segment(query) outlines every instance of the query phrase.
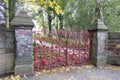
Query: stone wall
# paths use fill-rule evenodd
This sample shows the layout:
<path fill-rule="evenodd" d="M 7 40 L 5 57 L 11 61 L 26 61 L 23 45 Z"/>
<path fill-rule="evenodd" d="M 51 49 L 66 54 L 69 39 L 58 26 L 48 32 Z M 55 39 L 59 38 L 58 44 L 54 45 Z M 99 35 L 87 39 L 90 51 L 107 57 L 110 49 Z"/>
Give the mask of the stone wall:
<path fill-rule="evenodd" d="M 120 65 L 120 32 L 112 32 L 108 33 L 108 39 L 106 47 L 107 57 L 107 61 L 109 64 L 113 64 Z"/>
<path fill-rule="evenodd" d="M 14 57 L 15 59 L 14 50 L 14 40 L 15 42 L 14 37 L 14 31 L 12 29 L 8 29 L 0 28 L 0 74 L 9 73 L 9 72 L 13 72 L 14 66 Z"/>

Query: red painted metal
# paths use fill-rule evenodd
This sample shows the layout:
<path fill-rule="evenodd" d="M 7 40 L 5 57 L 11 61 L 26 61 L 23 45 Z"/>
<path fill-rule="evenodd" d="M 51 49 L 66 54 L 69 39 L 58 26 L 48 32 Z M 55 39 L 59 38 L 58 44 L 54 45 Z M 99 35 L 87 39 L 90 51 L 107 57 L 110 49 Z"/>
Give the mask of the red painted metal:
<path fill-rule="evenodd" d="M 36 63 L 37 65 L 36 60 L 36 33 L 35 31 L 33 37 L 34 35 L 34 45 L 33 43 L 34 47 L 34 51 L 33 49 L 34 55 L 34 69 L 36 72 Z"/>
<path fill-rule="evenodd" d="M 35 71 L 41 71 L 43 69 L 51 69 L 55 67 L 65 66 L 74 65 L 82 65 L 80 64 L 90 62 L 91 57 L 92 53 L 92 35 L 94 35 L 90 32 L 89 32 L 86 30 L 78 32 L 75 30 L 66 29 L 62 30 L 58 30 L 56 33 L 51 32 L 51 34 L 47 33 L 47 30 L 43 29 L 42 31 L 37 31 L 33 32 L 34 36 L 34 65 Z M 48 36 L 49 35 L 51 36 Z"/>
<path fill-rule="evenodd" d="M 90 58 L 89 58 L 91 61 L 92 57 L 92 39 L 93 33 L 92 32 L 88 32 L 90 33 L 90 48 L 89 50 Z"/>

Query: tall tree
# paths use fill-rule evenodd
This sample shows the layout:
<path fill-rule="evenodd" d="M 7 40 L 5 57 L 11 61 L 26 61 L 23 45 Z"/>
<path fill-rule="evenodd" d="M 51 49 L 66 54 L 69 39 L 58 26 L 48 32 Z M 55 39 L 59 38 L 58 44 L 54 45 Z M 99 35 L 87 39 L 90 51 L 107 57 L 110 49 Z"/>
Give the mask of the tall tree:
<path fill-rule="evenodd" d="M 51 32 L 51 28 L 52 26 L 51 25 L 52 21 L 57 13 L 57 15 L 58 15 L 62 13 L 61 6 L 59 5 L 57 0 L 22 0 L 19 2 L 24 3 L 28 2 L 32 3 L 32 5 L 42 6 L 40 8 L 42 7 L 43 9 L 41 10 L 44 10 L 46 12 L 48 19 L 49 32 Z M 40 9 L 39 8 L 39 10 L 40 10 Z M 38 10 L 38 12 L 39 12 L 39 11 Z"/>
<path fill-rule="evenodd" d="M 120 24 L 119 26 L 120 22 L 119 23 L 120 19 L 120 15 L 119 17 L 120 11 L 120 0 L 32 0 L 31 1 L 33 1 L 35 5 L 36 4 L 42 7 L 43 7 L 46 12 L 49 11 L 50 11 L 49 14 L 48 23 L 50 20 L 50 23 L 54 20 L 53 17 L 54 19 L 53 15 L 52 14 L 55 14 L 55 18 L 57 15 L 58 19 L 54 21 L 59 21 L 60 25 L 60 28 L 63 28 L 63 23 L 65 26 L 65 24 L 71 27 L 72 28 L 76 28 L 77 30 L 84 29 L 89 29 L 93 27 L 95 23 L 95 20 L 100 16 L 98 15 L 102 16 L 100 17 L 105 23 L 109 28 L 110 31 L 116 31 L 120 30 Z M 53 18 L 51 18 L 51 14 L 52 15 Z M 28 1 L 26 0 L 25 0 L 23 1 Z M 30 1 L 30 0 L 27 0 L 29 1 Z M 98 7 L 97 5 L 98 3 Z M 50 27 L 49 29 L 51 29 Z M 101 14 L 98 14 L 99 13 Z"/>
<path fill-rule="evenodd" d="M 65 20 L 71 28 L 77 28 L 77 30 L 83 29 L 87 29 L 93 26 L 94 24 L 94 22 L 97 16 L 96 13 L 96 9 L 95 11 L 96 4 L 95 0 L 74 0 L 76 1 L 72 1 L 66 6 L 66 10 L 69 10 L 67 11 L 66 11 L 65 16 Z"/>
<path fill-rule="evenodd" d="M 71 2 L 67 4 L 66 9 L 67 11 L 65 13 L 65 20 L 69 25 L 72 28 L 77 28 L 77 30 L 82 29 L 88 29 L 93 27 L 94 25 L 95 20 L 99 17 L 102 19 L 109 28 L 109 31 L 120 31 L 120 15 L 119 17 L 120 11 L 120 0 L 74 0 L 76 1 L 71 1 Z M 101 14 L 98 14 L 99 13 Z"/>
<path fill-rule="evenodd" d="M 120 31 L 120 24 L 119 26 L 120 22 L 120 17 L 119 13 L 120 7 L 120 0 L 110 0 L 106 1 L 102 1 L 102 5 L 103 9 L 104 17 L 105 24 L 108 26 L 110 32 L 111 31 L 114 32 L 112 31 L 116 32 Z"/>
<path fill-rule="evenodd" d="M 6 23 L 8 29 L 9 25 L 10 27 L 9 23 L 14 17 L 14 16 L 16 9 L 15 4 L 17 0 L 1 0 L 0 3 L 3 5 L 0 5 L 4 8 L 0 11 L 2 11 L 2 15 L 4 16 L 4 19 L 3 19 Z M 5 20 L 6 17 L 6 21 Z M 4 26 L 3 24 L 2 26 Z M 6 14 L 5 15 L 5 13 L 6 13 Z"/>

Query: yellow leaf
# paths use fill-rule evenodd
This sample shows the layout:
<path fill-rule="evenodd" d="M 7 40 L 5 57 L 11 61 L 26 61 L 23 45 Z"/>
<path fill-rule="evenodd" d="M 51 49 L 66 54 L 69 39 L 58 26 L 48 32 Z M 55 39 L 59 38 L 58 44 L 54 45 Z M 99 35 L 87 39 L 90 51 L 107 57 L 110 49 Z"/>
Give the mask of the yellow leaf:
<path fill-rule="evenodd" d="M 17 74 L 16 79 L 19 80 L 20 78 L 19 74 L 18 76 Z"/>
<path fill-rule="evenodd" d="M 117 43 L 116 48 L 120 48 L 120 44 L 118 44 Z"/>
<path fill-rule="evenodd" d="M 51 8 L 54 8 L 54 4 L 55 3 L 51 2 L 49 4 Z"/>
<path fill-rule="evenodd" d="M 95 76 L 87 76 L 88 79 L 93 79 L 97 80 L 97 77 Z"/>
<path fill-rule="evenodd" d="M 62 10 L 60 6 L 58 4 L 55 8 L 55 10 L 58 15 L 62 13 Z"/>
<path fill-rule="evenodd" d="M 94 67 L 90 65 L 86 65 L 85 68 L 90 69 L 88 68 L 92 68 Z"/>
<path fill-rule="evenodd" d="M 7 2 L 9 0 L 4 0 L 4 2 Z"/>
<path fill-rule="evenodd" d="M 9 77 L 13 80 L 14 78 L 14 76 L 12 75 Z"/>
<path fill-rule="evenodd" d="M 8 80 L 9 80 L 9 77 L 7 77 L 3 79 Z"/>
<path fill-rule="evenodd" d="M 36 77 L 40 75 L 39 74 L 35 74 Z"/>
<path fill-rule="evenodd" d="M 45 5 L 46 1 L 45 3 L 45 0 L 40 0 L 39 4 L 40 2 L 40 5 Z"/>
<path fill-rule="evenodd" d="M 45 73 L 47 71 L 45 69 L 41 72 Z"/>
<path fill-rule="evenodd" d="M 27 79 L 27 77 L 24 73 L 24 78 Z"/>

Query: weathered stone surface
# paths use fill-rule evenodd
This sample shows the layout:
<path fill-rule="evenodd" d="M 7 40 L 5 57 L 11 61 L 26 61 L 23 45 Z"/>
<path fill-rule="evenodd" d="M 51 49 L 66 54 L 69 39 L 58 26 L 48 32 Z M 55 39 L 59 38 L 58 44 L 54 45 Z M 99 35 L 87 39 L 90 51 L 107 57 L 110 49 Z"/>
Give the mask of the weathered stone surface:
<path fill-rule="evenodd" d="M 30 76 L 34 75 L 34 71 L 33 64 L 29 65 L 16 65 L 15 67 L 14 74 L 16 75 L 20 74 L 18 75 L 23 76 L 25 75 Z"/>
<path fill-rule="evenodd" d="M 1 48 L 0 50 L 0 54 L 5 54 L 5 48 Z"/>
<path fill-rule="evenodd" d="M 24 74 L 27 75 L 32 75 L 34 74 L 33 59 L 33 49 L 32 34 L 32 29 L 34 25 L 32 21 L 31 17 L 29 17 L 25 11 L 21 10 L 15 17 L 11 23 L 13 26 L 15 30 L 16 47 L 16 55 L 15 66 L 14 71 L 15 75 L 19 75 L 23 76 Z"/>
<path fill-rule="evenodd" d="M 106 64 L 107 60 L 105 49 L 105 42 L 107 39 L 107 29 L 108 29 L 104 24 L 104 23 L 99 20 L 98 19 L 97 25 L 93 28 L 92 32 L 93 30 L 93 37 L 92 41 L 93 45 L 92 52 L 92 63 L 96 66 L 102 66 Z"/>
<path fill-rule="evenodd" d="M 17 58 L 28 57 L 32 57 L 33 54 L 32 49 L 32 34 L 31 36 L 32 31 L 30 30 L 23 30 L 19 29 L 21 30 L 17 29 L 16 28 L 15 34 L 16 32 L 15 36 L 16 36 L 17 47 L 17 51 L 18 55 L 17 53 Z"/>
<path fill-rule="evenodd" d="M 102 56 L 106 56 L 105 49 L 105 42 L 107 39 L 107 33 L 105 32 L 98 32 L 97 39 L 98 37 L 98 52 L 99 52 L 97 56 L 101 57 Z"/>
<path fill-rule="evenodd" d="M 32 57 L 25 57 L 27 58 L 24 57 L 22 58 L 18 58 L 20 59 L 16 60 L 16 65 L 24 65 L 24 64 L 28 65 L 33 64 L 33 59 L 30 58 Z"/>
<path fill-rule="evenodd" d="M 19 25 L 32 26 L 33 28 L 34 25 L 32 21 L 32 18 L 28 16 L 28 14 L 23 10 L 21 10 L 18 14 L 17 13 L 15 17 L 11 22 L 12 25 L 18 25 L 17 26 L 14 27 L 19 27 L 18 24 Z"/>
<path fill-rule="evenodd" d="M 5 35 L 5 31 L 3 30 L 1 31 L 0 29 L 0 37 L 4 37 Z"/>
<path fill-rule="evenodd" d="M 10 29 L 9 30 L 3 29 L 1 30 L 0 28 L 0 74 L 3 74 L 7 72 L 12 72 L 14 67 L 14 44 L 15 46 L 14 41 L 14 34 L 13 33 L 15 32 Z"/>
<path fill-rule="evenodd" d="M 0 54 L 0 74 L 3 74 L 5 70 L 5 59 L 4 54 Z"/>
<path fill-rule="evenodd" d="M 108 34 L 108 40 L 105 42 L 107 43 L 106 46 L 107 58 L 108 56 L 107 60 L 107 63 L 112 64 L 120 65 L 120 32 L 111 32 L 109 33 Z"/>
<path fill-rule="evenodd" d="M 96 20 L 96 25 L 91 29 L 94 30 L 104 30 L 102 31 L 108 30 L 108 27 L 99 19 Z"/>
<path fill-rule="evenodd" d="M 6 34 L 7 39 L 9 37 L 10 38 L 14 37 L 14 31 L 12 30 L 7 30 L 5 36 Z"/>
<path fill-rule="evenodd" d="M 95 66 L 102 66 L 107 64 L 107 56 L 100 56 L 102 57 L 97 57 L 97 65 Z"/>
<path fill-rule="evenodd" d="M 15 29 L 15 33 L 16 43 L 16 54 L 15 69 L 15 75 L 18 75 L 16 74 L 21 75 L 25 75 L 23 74 L 29 75 L 33 75 L 34 74 L 33 59 L 33 51 L 32 47 L 33 49 L 32 45 L 33 47 L 32 43 L 33 45 L 32 38 L 32 28 L 26 29 L 25 27 L 22 29 L 18 29 L 20 28 Z"/>
<path fill-rule="evenodd" d="M 4 74 L 5 72 L 5 65 L 1 65 L 0 63 L 0 74 Z"/>
<path fill-rule="evenodd" d="M 2 36 L 0 38 L 0 43 L 4 43 L 5 42 L 5 38 L 6 37 Z"/>
<path fill-rule="evenodd" d="M 116 55 L 108 55 L 107 58 L 107 63 L 109 64 L 120 65 L 120 56 Z"/>
<path fill-rule="evenodd" d="M 5 64 L 5 55 L 4 54 L 0 54 L 0 64 L 3 65 Z"/>
<path fill-rule="evenodd" d="M 5 58 L 4 56 L 5 60 L 5 72 L 12 72 L 14 69 L 15 61 L 14 63 L 15 55 L 13 54 L 5 54 Z"/>
<path fill-rule="evenodd" d="M 14 54 L 15 50 L 14 52 L 14 48 L 6 48 L 5 53 L 8 54 Z"/>
<path fill-rule="evenodd" d="M 6 43 L 8 43 L 13 44 L 14 42 L 14 38 L 8 38 L 10 39 L 6 39 Z"/>

